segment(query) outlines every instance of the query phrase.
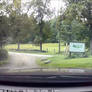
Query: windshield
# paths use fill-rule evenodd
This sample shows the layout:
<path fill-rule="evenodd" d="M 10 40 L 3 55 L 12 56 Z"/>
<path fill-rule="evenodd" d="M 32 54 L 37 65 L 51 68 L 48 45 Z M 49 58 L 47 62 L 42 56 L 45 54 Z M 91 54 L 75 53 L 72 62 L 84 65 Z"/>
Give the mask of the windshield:
<path fill-rule="evenodd" d="M 8 73 L 6 74 L 12 73 L 19 74 L 23 73 L 24 75 L 27 74 L 33 74 L 31 73 L 38 74 L 46 74 L 44 75 L 53 74 L 58 74 L 62 75 L 67 74 L 89 74 L 91 73 L 92 65 L 92 0 L 1 0 L 0 3 L 0 73 Z"/>

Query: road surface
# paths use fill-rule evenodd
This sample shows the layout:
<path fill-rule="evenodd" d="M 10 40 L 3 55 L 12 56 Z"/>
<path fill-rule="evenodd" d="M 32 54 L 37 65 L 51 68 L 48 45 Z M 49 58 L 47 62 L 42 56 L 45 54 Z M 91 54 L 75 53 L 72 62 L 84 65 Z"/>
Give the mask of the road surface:
<path fill-rule="evenodd" d="M 39 58 L 43 58 L 50 57 L 50 55 L 42 55 L 34 54 L 20 53 L 13 52 L 9 52 L 9 63 L 8 64 L 3 66 L 3 67 L 0 68 L 2 70 L 1 68 L 6 69 L 7 71 L 7 69 L 11 70 L 16 69 L 21 69 L 24 68 L 22 69 L 27 68 L 40 68 L 40 67 L 36 62 L 37 59 Z"/>

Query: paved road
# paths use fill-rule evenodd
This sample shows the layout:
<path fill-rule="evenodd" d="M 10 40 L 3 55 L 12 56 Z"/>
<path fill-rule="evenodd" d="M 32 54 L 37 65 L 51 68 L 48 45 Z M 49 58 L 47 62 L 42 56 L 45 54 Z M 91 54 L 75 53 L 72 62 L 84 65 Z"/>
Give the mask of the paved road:
<path fill-rule="evenodd" d="M 13 52 L 9 52 L 9 58 L 10 56 L 9 61 L 9 63 L 8 64 L 3 66 L 2 68 L 4 69 L 8 69 L 6 68 L 13 70 L 13 69 L 17 69 L 20 68 L 18 69 L 25 68 L 41 68 L 39 67 L 41 66 L 37 65 L 36 60 L 39 58 L 43 58 L 50 57 L 50 55 L 42 55 L 34 54 L 20 53 Z"/>

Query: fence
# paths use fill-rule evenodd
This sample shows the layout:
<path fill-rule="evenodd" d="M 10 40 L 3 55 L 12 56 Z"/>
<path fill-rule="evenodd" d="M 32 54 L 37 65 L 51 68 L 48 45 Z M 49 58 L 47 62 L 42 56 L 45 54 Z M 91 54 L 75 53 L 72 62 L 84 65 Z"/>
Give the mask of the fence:
<path fill-rule="evenodd" d="M 58 44 L 44 44 L 43 47 L 43 51 L 48 53 L 51 54 L 56 54 L 60 51 L 58 51 L 59 47 L 58 49 Z M 40 48 L 41 47 L 30 44 L 21 44 L 20 47 L 20 51 L 24 51 L 27 52 L 25 51 L 32 52 L 38 51 L 39 53 Z M 7 45 L 5 48 L 9 50 L 17 50 L 17 44 L 9 44 L 11 45 Z M 61 51 L 64 52 L 65 48 L 65 46 L 61 45 Z"/>

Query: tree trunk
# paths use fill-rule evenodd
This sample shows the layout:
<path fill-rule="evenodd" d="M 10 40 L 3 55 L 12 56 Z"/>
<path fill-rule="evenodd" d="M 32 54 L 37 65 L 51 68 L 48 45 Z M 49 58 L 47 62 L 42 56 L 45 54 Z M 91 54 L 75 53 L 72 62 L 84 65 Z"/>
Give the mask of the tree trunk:
<path fill-rule="evenodd" d="M 58 53 L 60 54 L 61 50 L 61 44 L 59 39 L 59 49 Z"/>
<path fill-rule="evenodd" d="M 69 45 L 70 44 L 66 43 L 65 54 L 66 55 L 70 54 L 69 53 Z"/>
<path fill-rule="evenodd" d="M 40 31 L 40 50 L 42 53 L 42 45 L 43 33 L 43 22 L 41 18 L 41 23 L 39 23 Z"/>
<path fill-rule="evenodd" d="M 42 42 L 40 42 L 40 50 L 42 53 Z"/>
<path fill-rule="evenodd" d="M 72 53 L 70 52 L 69 52 L 69 56 L 70 58 Z"/>
<path fill-rule="evenodd" d="M 90 24 L 90 53 L 92 56 L 92 24 Z"/>
<path fill-rule="evenodd" d="M 92 37 L 90 40 L 90 53 L 92 56 Z"/>
<path fill-rule="evenodd" d="M 1 43 L 0 47 L 2 50 L 3 46 L 2 43 Z"/>
<path fill-rule="evenodd" d="M 20 50 L 20 42 L 16 43 L 18 44 L 17 50 Z"/>

